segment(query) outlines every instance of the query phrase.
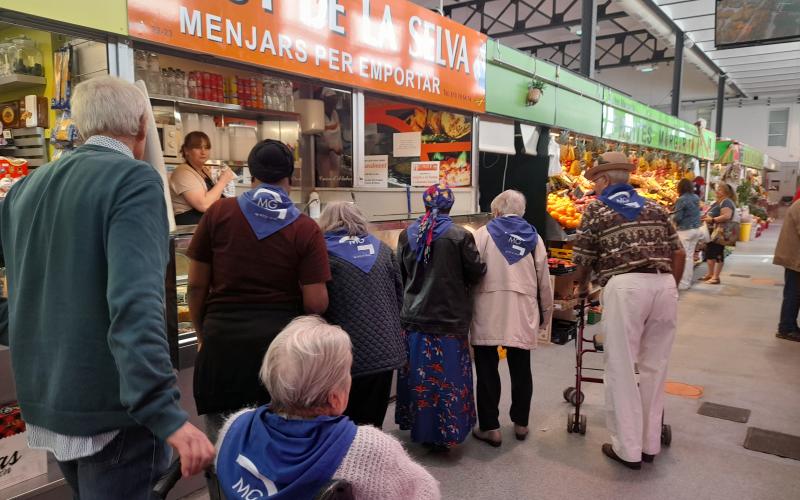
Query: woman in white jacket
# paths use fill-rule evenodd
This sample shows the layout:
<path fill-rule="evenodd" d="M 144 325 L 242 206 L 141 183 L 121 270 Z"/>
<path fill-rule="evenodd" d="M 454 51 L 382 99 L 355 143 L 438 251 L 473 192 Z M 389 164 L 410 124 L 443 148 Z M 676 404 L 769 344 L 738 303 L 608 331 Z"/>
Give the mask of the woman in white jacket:
<path fill-rule="evenodd" d="M 474 352 L 479 428 L 472 431 L 474 437 L 496 447 L 502 444 L 499 421 L 500 379 L 498 369 L 499 358 L 497 346 L 506 347 L 510 373 L 512 404 L 509 412 L 517 439 L 524 440 L 528 433 L 528 422 L 532 395 L 531 350 L 536 347 L 538 332 L 552 319 L 553 297 L 549 274 L 546 249 L 535 228 L 520 216 L 525 213 L 526 203 L 525 196 L 515 190 L 507 190 L 496 197 L 491 204 L 494 219 L 475 233 L 475 242 L 488 271 L 474 292 L 474 306 L 470 337 Z"/>

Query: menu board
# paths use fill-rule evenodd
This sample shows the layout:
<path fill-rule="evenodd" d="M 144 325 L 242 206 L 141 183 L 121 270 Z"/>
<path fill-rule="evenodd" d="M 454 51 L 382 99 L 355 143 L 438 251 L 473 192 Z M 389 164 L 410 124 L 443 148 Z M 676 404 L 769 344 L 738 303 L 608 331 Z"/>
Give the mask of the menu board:
<path fill-rule="evenodd" d="M 796 0 L 716 0 L 715 45 L 719 48 L 783 42 L 795 39 L 800 39 L 800 3 Z"/>
<path fill-rule="evenodd" d="M 430 169 L 420 178 L 411 166 L 418 162 L 438 162 L 438 182 L 445 183 L 452 187 L 467 187 L 472 185 L 472 116 L 422 106 L 415 104 L 399 102 L 368 96 L 366 100 L 365 123 L 365 155 L 386 155 L 388 159 L 388 187 L 401 187 L 415 184 L 412 179 L 422 183 L 421 178 L 430 179 Z"/>

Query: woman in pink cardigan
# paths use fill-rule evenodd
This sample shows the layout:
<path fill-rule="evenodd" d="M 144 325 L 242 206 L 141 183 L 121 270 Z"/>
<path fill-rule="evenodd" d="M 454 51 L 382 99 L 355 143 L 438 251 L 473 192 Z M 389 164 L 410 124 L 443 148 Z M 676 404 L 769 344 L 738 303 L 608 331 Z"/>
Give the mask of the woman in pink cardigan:
<path fill-rule="evenodd" d="M 350 482 L 354 499 L 415 500 L 440 500 L 439 484 L 423 467 L 413 461 L 396 439 L 371 426 L 357 426 L 342 413 L 347 406 L 351 382 L 352 355 L 350 338 L 340 327 L 330 325 L 317 316 L 302 316 L 292 321 L 271 343 L 264 358 L 260 377 L 272 399 L 270 404 L 254 409 L 245 409 L 231 416 L 223 426 L 217 444 L 218 453 L 215 465 L 221 489 L 229 499 L 238 497 L 280 499 L 312 499 L 332 478 Z"/>
<path fill-rule="evenodd" d="M 498 368 L 499 359 L 497 346 L 506 347 L 510 374 L 512 403 L 510 414 L 517 440 L 525 440 L 528 434 L 528 422 L 533 388 L 530 362 L 532 349 L 536 347 L 538 331 L 552 319 L 553 299 L 545 247 L 535 228 L 520 216 L 526 212 L 525 196 L 515 190 L 507 190 L 496 197 L 491 204 L 494 219 L 475 233 L 475 242 L 488 270 L 474 292 L 473 318 L 470 333 L 470 341 L 473 347 L 476 373 L 476 391 L 479 428 L 472 431 L 474 437 L 498 448 L 502 442 L 498 407 L 501 389 Z"/>

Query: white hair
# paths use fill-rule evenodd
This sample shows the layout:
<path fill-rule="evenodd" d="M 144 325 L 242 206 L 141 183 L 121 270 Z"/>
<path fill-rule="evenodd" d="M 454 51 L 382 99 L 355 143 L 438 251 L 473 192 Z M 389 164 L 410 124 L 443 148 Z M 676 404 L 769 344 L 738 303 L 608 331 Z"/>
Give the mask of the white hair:
<path fill-rule="evenodd" d="M 115 77 L 109 76 L 103 76 L 84 81 L 77 85 L 71 100 L 72 113 L 75 123 L 83 138 L 87 139 L 94 135 L 104 135 L 114 137 L 135 137 L 139 132 L 141 118 L 146 114 L 147 104 L 145 96 L 135 85 Z"/>
<path fill-rule="evenodd" d="M 520 216 L 524 215 L 526 208 L 526 198 L 521 192 L 514 190 L 506 190 L 495 197 L 491 203 L 491 210 L 493 214 L 500 216 L 511 214 L 519 215 Z"/>
<path fill-rule="evenodd" d="M 351 341 L 347 333 L 339 327 L 331 325 L 318 316 L 302 316 L 295 319 L 280 332 L 271 343 L 264 358 L 259 375 L 272 399 L 272 404 L 275 410 L 288 412 L 320 409 L 327 407 L 329 394 L 334 391 L 346 388 L 352 363 Z"/>
<path fill-rule="evenodd" d="M 332 202 L 327 205 L 320 216 L 319 225 L 324 233 L 343 230 L 347 232 L 348 236 L 362 236 L 366 235 L 368 231 L 366 219 L 360 210 L 354 203 L 348 202 Z"/>

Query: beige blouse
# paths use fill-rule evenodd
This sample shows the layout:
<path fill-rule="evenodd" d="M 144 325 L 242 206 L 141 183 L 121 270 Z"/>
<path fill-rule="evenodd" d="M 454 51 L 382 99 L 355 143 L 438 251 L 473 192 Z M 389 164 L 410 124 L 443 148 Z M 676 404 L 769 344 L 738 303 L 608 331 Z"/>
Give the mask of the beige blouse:
<path fill-rule="evenodd" d="M 208 190 L 203 176 L 188 164 L 184 163 L 177 167 L 170 176 L 169 183 L 174 214 L 179 215 L 190 211 L 194 208 L 186 201 L 184 195 L 187 192 L 202 189 L 205 194 Z M 207 167 L 203 167 L 206 174 L 211 179 L 211 174 Z"/>

